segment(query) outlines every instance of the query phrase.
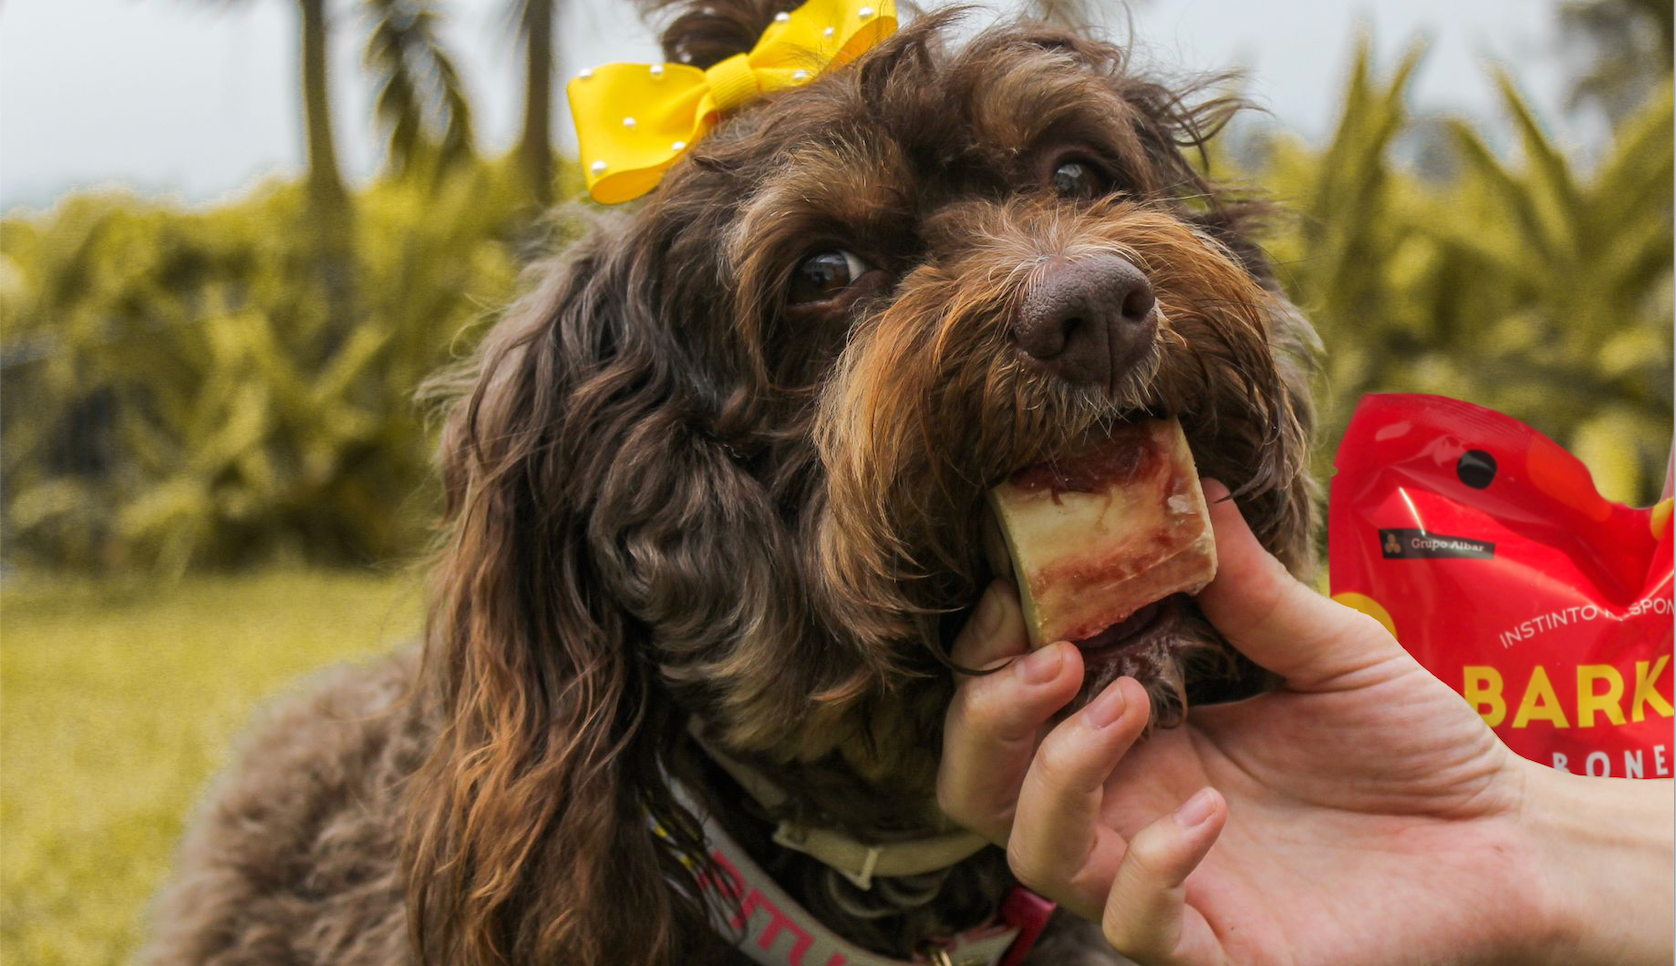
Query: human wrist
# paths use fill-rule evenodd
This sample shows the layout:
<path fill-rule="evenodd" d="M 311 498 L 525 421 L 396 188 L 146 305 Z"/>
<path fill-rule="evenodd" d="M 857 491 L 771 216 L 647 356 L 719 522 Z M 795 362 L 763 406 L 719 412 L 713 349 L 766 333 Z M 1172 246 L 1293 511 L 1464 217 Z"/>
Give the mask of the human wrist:
<path fill-rule="evenodd" d="M 1556 771 L 1535 763 L 1520 762 L 1526 789 L 1522 819 L 1539 862 L 1529 885 L 1536 894 L 1537 923 L 1526 963 L 1671 964 L 1676 888 L 1672 873 L 1676 862 L 1676 802 L 1671 781 L 1591 778 Z"/>

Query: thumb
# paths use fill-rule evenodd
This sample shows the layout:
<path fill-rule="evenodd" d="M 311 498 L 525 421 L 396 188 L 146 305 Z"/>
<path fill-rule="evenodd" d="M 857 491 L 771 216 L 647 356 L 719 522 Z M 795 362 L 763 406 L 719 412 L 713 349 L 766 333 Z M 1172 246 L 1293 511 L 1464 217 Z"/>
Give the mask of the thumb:
<path fill-rule="evenodd" d="M 1218 571 L 1215 578 L 1197 597 L 1206 618 L 1243 654 L 1286 680 L 1294 689 L 1311 690 L 1326 681 L 1407 654 L 1376 620 L 1322 596 L 1293 577 L 1277 559 L 1259 544 L 1222 482 L 1206 478 L 1202 483 L 1216 540 Z"/>

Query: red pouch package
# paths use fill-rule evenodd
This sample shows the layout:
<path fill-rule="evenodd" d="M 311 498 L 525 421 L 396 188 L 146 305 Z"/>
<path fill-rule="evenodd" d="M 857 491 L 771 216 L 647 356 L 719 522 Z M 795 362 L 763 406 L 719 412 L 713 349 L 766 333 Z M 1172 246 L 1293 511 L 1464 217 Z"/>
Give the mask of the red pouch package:
<path fill-rule="evenodd" d="M 1461 693 L 1514 752 L 1562 770 L 1597 776 L 1658 778 L 1672 775 L 1672 501 L 1641 510 L 1601 498 L 1585 465 L 1547 437 L 1510 417 L 1472 404 L 1437 396 L 1392 394 L 1365 396 L 1355 412 L 1336 456 L 1329 506 L 1329 578 L 1333 599 L 1378 618 L 1425 668 Z"/>

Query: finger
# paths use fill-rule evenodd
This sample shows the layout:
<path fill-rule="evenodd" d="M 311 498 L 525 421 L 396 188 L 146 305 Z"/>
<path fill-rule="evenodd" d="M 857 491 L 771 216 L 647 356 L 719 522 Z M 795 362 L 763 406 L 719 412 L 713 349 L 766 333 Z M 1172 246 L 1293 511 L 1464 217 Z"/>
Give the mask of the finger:
<path fill-rule="evenodd" d="M 943 753 L 938 772 L 938 804 L 953 821 L 1002 845 L 1010 834 L 1017 795 L 1048 719 L 1077 693 L 1083 674 L 1080 651 L 1068 643 L 1060 642 L 1038 650 L 997 673 L 967 678 L 957 689 L 945 718 Z"/>
<path fill-rule="evenodd" d="M 994 667 L 1009 658 L 1026 653 L 1029 649 L 1028 637 L 1016 589 L 1010 580 L 995 580 L 985 590 L 951 647 L 950 658 L 957 667 L 976 669 Z"/>
<path fill-rule="evenodd" d="M 1205 616 L 1243 654 L 1286 679 L 1291 686 L 1303 689 L 1405 653 L 1376 620 L 1324 597 L 1295 579 L 1275 557 L 1260 545 L 1222 483 L 1207 478 L 1203 485 L 1215 534 L 1218 564 L 1216 577 L 1197 597 Z"/>
<path fill-rule="evenodd" d="M 1155 966 L 1211 966 L 1227 961 L 1220 944 L 1202 913 L 1186 904 L 1186 879 L 1208 853 L 1227 820 L 1226 803 L 1217 792 L 1207 786 L 1171 813 L 1139 831 L 1128 844 L 1105 902 L 1102 924 L 1106 939 L 1124 956 Z"/>
<path fill-rule="evenodd" d="M 1146 691 L 1135 679 L 1125 677 L 1114 682 L 1091 702 L 1052 730 L 1038 749 L 1019 794 L 1012 834 L 1008 841 L 1008 859 L 1015 876 L 1028 887 L 1054 898 L 1092 920 L 1099 913 L 1125 847 L 1120 837 L 1100 818 L 1104 782 L 1144 729 L 1150 713 Z"/>

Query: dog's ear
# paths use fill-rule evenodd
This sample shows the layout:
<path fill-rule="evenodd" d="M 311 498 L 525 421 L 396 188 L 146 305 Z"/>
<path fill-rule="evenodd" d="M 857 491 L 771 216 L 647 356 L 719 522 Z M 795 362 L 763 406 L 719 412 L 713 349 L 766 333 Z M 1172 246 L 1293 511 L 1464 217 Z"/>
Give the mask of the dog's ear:
<path fill-rule="evenodd" d="M 1200 469 L 1248 492 L 1234 496 L 1261 543 L 1281 560 L 1294 575 L 1306 582 L 1313 580 L 1318 564 L 1315 540 L 1319 518 L 1320 488 L 1310 470 L 1316 420 L 1311 389 L 1320 342 L 1311 325 L 1285 295 L 1275 290 L 1263 315 L 1276 383 L 1269 386 L 1247 386 L 1243 396 L 1256 404 L 1245 411 L 1262 414 L 1263 423 L 1231 432 L 1217 458 L 1223 464 Z M 1222 407 L 1225 413 L 1237 409 L 1237 405 Z"/>
<path fill-rule="evenodd" d="M 731 56 L 750 51 L 778 13 L 795 9 L 800 0 L 641 0 L 640 5 L 647 13 L 672 12 L 673 17 L 661 33 L 660 39 L 666 60 L 706 69 Z"/>
<path fill-rule="evenodd" d="M 472 966 L 506 963 L 686 963 L 712 942 L 688 862 L 703 860 L 702 844 L 690 815 L 674 798 L 664 773 L 682 723 L 659 681 L 644 627 L 624 605 L 601 570 L 598 540 L 614 538 L 599 521 L 599 494 L 635 467 L 634 438 L 664 406 L 671 373 L 652 369 L 646 359 L 674 357 L 627 293 L 630 257 L 606 237 L 584 243 L 578 255 L 490 334 L 469 372 L 470 392 L 453 405 L 441 443 L 448 529 L 434 588 L 419 699 L 435 702 L 440 726 L 431 756 L 411 782 L 412 817 L 403 852 L 411 930 L 423 963 Z"/>

